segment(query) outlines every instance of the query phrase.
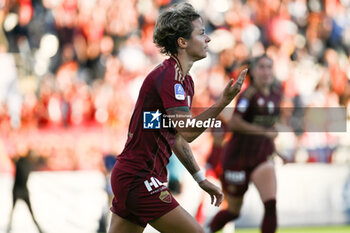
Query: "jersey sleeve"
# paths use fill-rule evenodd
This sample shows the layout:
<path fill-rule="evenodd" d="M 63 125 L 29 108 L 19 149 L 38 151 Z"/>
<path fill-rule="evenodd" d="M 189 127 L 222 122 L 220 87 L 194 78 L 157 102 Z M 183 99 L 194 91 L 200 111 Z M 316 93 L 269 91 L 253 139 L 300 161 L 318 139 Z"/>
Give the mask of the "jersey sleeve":
<path fill-rule="evenodd" d="M 255 92 L 255 89 L 253 88 L 247 88 L 243 93 L 239 95 L 234 113 L 235 114 L 241 115 L 243 117 L 248 114 L 249 108 L 250 108 L 252 99 Z"/>
<path fill-rule="evenodd" d="M 159 91 L 160 96 L 163 103 L 163 107 L 166 109 L 176 107 L 182 107 L 184 106 L 189 107 L 187 97 L 188 94 L 183 82 L 179 81 L 181 80 L 181 75 L 173 69 L 168 69 L 163 78 L 161 83 L 161 87 Z"/>
<path fill-rule="evenodd" d="M 248 110 L 249 105 L 250 103 L 249 104 L 249 99 L 247 99 L 244 95 L 240 95 L 242 96 L 239 96 L 234 113 L 242 116 L 245 115 Z"/>

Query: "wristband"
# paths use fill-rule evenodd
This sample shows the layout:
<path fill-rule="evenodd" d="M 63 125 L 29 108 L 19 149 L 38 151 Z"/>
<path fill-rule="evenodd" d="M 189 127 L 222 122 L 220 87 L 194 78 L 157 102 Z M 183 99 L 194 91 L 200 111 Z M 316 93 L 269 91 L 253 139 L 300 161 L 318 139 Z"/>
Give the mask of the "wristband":
<path fill-rule="evenodd" d="M 198 171 L 194 174 L 192 175 L 194 179 L 197 183 L 199 183 L 205 180 L 206 179 L 205 175 L 203 171 L 200 170 Z"/>

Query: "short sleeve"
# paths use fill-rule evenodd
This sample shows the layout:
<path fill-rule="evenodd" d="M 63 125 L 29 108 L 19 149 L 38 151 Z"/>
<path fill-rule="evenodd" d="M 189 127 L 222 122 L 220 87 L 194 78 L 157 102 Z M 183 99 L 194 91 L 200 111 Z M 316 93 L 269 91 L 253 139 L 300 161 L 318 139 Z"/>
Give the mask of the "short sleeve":
<path fill-rule="evenodd" d="M 235 110 L 234 109 L 234 114 L 242 116 L 242 117 L 246 115 L 248 111 L 250 104 L 250 99 L 245 96 L 244 93 L 243 94 L 239 96 L 237 102 Z"/>
<path fill-rule="evenodd" d="M 180 81 L 181 75 L 180 77 L 179 73 L 175 74 L 175 69 L 171 70 L 168 70 L 163 78 L 160 90 L 160 96 L 163 103 L 163 107 L 166 109 L 168 108 L 188 106 L 188 95 L 186 87 L 183 82 Z"/>

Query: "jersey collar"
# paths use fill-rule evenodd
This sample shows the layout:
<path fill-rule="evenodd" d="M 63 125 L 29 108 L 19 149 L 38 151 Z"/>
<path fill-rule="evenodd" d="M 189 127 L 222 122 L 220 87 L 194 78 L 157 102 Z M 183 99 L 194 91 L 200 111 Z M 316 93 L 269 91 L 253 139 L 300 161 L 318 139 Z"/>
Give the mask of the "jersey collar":
<path fill-rule="evenodd" d="M 175 61 L 179 67 L 181 71 L 182 76 L 185 76 L 181 65 L 178 59 L 175 55 L 170 55 L 170 56 L 174 61 L 175 59 Z"/>

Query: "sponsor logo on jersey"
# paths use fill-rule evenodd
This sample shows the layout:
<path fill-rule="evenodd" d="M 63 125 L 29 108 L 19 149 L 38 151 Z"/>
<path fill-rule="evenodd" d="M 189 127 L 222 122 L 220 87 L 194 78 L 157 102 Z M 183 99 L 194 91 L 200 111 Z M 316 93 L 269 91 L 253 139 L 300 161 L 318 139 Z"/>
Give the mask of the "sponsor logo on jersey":
<path fill-rule="evenodd" d="M 144 183 L 148 191 L 150 192 L 154 189 L 156 189 L 160 187 L 160 186 L 164 186 L 164 184 L 157 179 L 158 178 L 152 177 L 148 180 L 145 180 Z"/>
<path fill-rule="evenodd" d="M 239 183 L 244 183 L 246 179 L 246 175 L 245 171 L 231 171 L 227 170 L 226 172 L 225 170 L 225 180 L 229 182 L 236 183 L 241 184 Z"/>

